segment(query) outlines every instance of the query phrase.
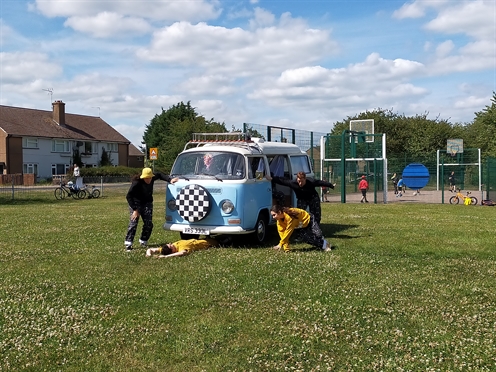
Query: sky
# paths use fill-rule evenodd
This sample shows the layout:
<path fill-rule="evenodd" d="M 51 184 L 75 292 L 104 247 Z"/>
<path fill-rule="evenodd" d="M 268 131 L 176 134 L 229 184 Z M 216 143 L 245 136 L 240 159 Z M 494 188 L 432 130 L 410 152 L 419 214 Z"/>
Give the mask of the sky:
<path fill-rule="evenodd" d="M 180 102 L 190 102 L 198 114 L 225 124 L 227 129 L 241 128 L 244 122 L 330 133 L 335 123 L 369 110 L 385 109 L 407 116 L 427 114 L 427 118 L 447 120 L 451 123 L 471 123 L 477 113 L 489 105 L 496 88 L 496 0 L 489 0 L 298 0 L 0 0 L 0 104 L 51 111 L 51 102 L 59 99 L 66 103 L 66 113 L 99 116 L 139 148 L 146 127 L 154 116 Z"/>

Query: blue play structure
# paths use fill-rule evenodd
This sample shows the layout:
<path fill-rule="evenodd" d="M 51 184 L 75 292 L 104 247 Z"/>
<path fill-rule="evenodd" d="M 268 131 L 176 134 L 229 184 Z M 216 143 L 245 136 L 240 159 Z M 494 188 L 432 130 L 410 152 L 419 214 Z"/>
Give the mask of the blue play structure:
<path fill-rule="evenodd" d="M 429 180 L 430 176 L 427 168 L 423 164 L 419 163 L 411 163 L 404 168 L 402 175 L 403 181 L 405 185 L 409 188 L 413 190 L 418 190 L 426 186 Z"/>

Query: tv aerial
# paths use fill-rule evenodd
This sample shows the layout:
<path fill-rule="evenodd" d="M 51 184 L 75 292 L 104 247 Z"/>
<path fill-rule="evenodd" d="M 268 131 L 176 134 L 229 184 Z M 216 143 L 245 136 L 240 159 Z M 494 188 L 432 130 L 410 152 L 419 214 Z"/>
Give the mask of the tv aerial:
<path fill-rule="evenodd" d="M 49 88 L 45 89 L 42 89 L 42 90 L 47 92 L 47 94 L 50 94 L 50 104 L 52 104 L 53 100 L 53 88 Z"/>
<path fill-rule="evenodd" d="M 100 109 L 102 109 L 98 106 L 93 106 L 90 108 L 97 108 L 98 110 L 98 117 L 100 117 Z"/>

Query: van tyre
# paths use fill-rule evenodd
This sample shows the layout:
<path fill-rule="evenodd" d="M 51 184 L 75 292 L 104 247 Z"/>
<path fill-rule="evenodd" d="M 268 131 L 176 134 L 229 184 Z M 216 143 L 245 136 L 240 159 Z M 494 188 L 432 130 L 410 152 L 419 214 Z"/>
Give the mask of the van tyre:
<path fill-rule="evenodd" d="M 252 235 L 252 238 L 255 244 L 262 244 L 266 239 L 268 232 L 268 218 L 265 214 L 261 212 L 258 217 L 255 226 L 255 231 Z"/>

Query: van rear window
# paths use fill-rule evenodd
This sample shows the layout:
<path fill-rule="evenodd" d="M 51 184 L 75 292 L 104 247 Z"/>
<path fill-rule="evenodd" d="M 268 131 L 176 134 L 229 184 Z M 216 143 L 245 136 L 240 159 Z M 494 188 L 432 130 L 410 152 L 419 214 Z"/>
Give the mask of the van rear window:
<path fill-rule="evenodd" d="M 300 156 L 291 156 L 291 162 L 292 172 L 294 175 L 301 171 L 307 173 L 305 174 L 311 173 L 311 168 L 310 166 L 308 157 L 304 155 Z"/>

